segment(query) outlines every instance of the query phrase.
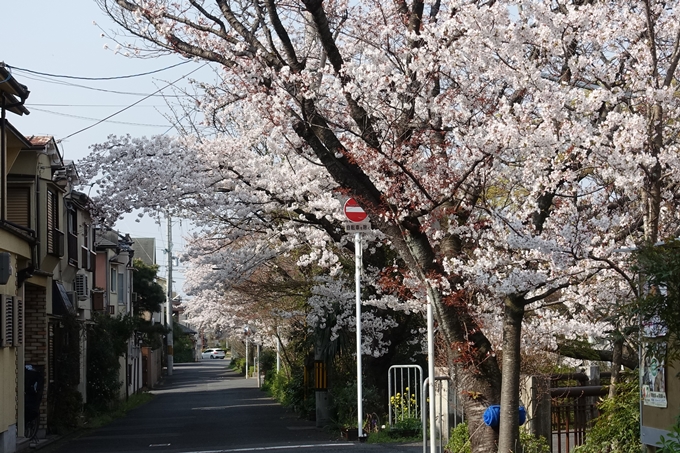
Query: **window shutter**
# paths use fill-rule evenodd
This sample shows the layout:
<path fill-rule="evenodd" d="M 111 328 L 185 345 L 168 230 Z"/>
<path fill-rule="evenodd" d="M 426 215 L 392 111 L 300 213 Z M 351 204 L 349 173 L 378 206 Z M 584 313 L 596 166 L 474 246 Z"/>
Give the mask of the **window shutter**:
<path fill-rule="evenodd" d="M 2 347 L 10 347 L 14 345 L 14 326 L 15 322 L 13 298 L 12 296 L 2 296 L 2 314 L 1 337 Z"/>
<path fill-rule="evenodd" d="M 7 192 L 7 220 L 15 224 L 26 228 L 30 228 L 30 187 L 10 187 Z"/>
<path fill-rule="evenodd" d="M 46 215 L 47 241 L 47 252 L 54 254 L 57 250 L 55 238 L 55 232 L 58 228 L 57 217 L 58 208 L 57 203 L 56 194 L 50 190 L 47 191 L 47 211 Z"/>

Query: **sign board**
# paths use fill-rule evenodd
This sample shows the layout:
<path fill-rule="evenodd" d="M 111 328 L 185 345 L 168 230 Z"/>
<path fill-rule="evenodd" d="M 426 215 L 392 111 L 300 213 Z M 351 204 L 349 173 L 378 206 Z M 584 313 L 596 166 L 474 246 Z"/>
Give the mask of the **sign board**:
<path fill-rule="evenodd" d="M 354 198 L 349 198 L 345 203 L 343 208 L 345 215 L 350 222 L 359 223 L 367 219 L 367 213 L 362 209 Z"/>
<path fill-rule="evenodd" d="M 650 351 L 643 351 L 643 364 L 641 382 L 643 405 L 662 408 L 667 408 L 666 381 L 665 358 L 665 351 L 661 354 L 655 354 Z"/>
<path fill-rule="evenodd" d="M 369 222 L 354 223 L 350 222 L 343 223 L 343 224 L 345 231 L 349 233 L 354 232 L 354 233 L 359 232 L 366 232 L 371 231 L 371 227 Z"/>

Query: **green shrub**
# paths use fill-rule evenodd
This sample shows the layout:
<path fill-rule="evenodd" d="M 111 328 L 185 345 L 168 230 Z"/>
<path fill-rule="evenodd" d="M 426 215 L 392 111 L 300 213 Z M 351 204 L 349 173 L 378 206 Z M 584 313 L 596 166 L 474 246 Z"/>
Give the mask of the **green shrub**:
<path fill-rule="evenodd" d="M 127 342 L 133 331 L 133 324 L 130 318 L 121 316 L 114 318 L 107 315 L 96 314 L 93 318 L 93 323 L 88 326 L 87 395 L 88 406 L 92 407 L 94 411 L 105 411 L 118 401 L 122 384 L 119 378 L 120 364 L 119 359 L 127 349 Z"/>
<path fill-rule="evenodd" d="M 545 437 L 532 435 L 527 429 L 520 428 L 520 443 L 522 446 L 523 453 L 551 453 L 551 449 L 549 444 Z"/>
<path fill-rule="evenodd" d="M 174 323 L 173 330 L 173 359 L 174 363 L 190 363 L 194 361 L 194 346 L 189 336 L 183 332 L 178 323 Z"/>
<path fill-rule="evenodd" d="M 661 448 L 660 453 L 680 453 L 680 415 L 675 424 L 671 429 L 669 436 L 661 436 L 661 439 L 658 445 Z"/>
<path fill-rule="evenodd" d="M 284 406 L 289 408 L 298 413 L 303 417 L 307 418 L 313 413 L 315 413 L 315 397 L 312 389 L 309 396 L 305 394 L 303 370 L 296 371 L 289 377 L 283 372 L 278 373 L 271 371 L 267 373 L 263 384 L 263 388 L 271 396 Z"/>
<path fill-rule="evenodd" d="M 638 453 L 641 449 L 639 423 L 640 418 L 639 407 L 639 395 L 638 380 L 634 379 L 629 382 L 619 383 L 617 395 L 611 398 L 606 398 L 599 404 L 600 414 L 592 428 L 588 431 L 585 444 L 576 448 L 573 453 Z"/>
<path fill-rule="evenodd" d="M 127 412 L 148 402 L 155 397 L 154 395 L 146 392 L 130 395 L 127 401 L 123 400 L 119 400 L 112 404 L 109 408 L 104 411 L 97 411 L 90 407 L 85 411 L 85 416 L 83 426 L 87 428 L 95 429 L 106 425 L 119 418 L 125 416 Z"/>
<path fill-rule="evenodd" d="M 245 358 L 241 357 L 237 358 L 232 358 L 231 362 L 230 363 L 230 367 L 235 371 L 241 374 L 245 374 Z"/>
<path fill-rule="evenodd" d="M 368 433 L 367 443 L 381 444 L 386 443 L 397 443 L 412 442 L 422 440 L 422 434 L 419 432 L 415 434 L 399 430 L 389 429 L 383 429 L 372 433 Z"/>
<path fill-rule="evenodd" d="M 357 407 L 357 385 L 356 381 L 351 381 L 342 386 L 338 385 L 329 389 L 330 410 L 332 415 L 333 421 L 337 428 L 356 428 L 358 420 Z M 368 384 L 364 384 L 362 393 L 363 401 L 363 410 L 364 414 L 379 413 L 383 413 L 383 411 L 379 392 L 377 388 Z"/>
<path fill-rule="evenodd" d="M 270 396 L 284 405 L 287 405 L 286 401 L 287 395 L 287 389 L 290 380 L 283 372 L 277 373 L 275 371 L 271 371 L 266 374 L 262 387 L 263 390 L 267 391 Z"/>
<path fill-rule="evenodd" d="M 444 450 L 448 453 L 470 453 L 471 449 L 468 430 L 467 423 L 460 423 L 451 430 L 449 440 Z"/>
<path fill-rule="evenodd" d="M 445 451 L 449 453 L 471 453 L 471 447 L 467 423 L 461 423 L 451 430 L 449 441 L 445 447 Z M 551 449 L 546 439 L 541 436 L 537 437 L 529 433 L 526 429 L 520 428 L 520 442 L 523 453 L 550 453 Z"/>

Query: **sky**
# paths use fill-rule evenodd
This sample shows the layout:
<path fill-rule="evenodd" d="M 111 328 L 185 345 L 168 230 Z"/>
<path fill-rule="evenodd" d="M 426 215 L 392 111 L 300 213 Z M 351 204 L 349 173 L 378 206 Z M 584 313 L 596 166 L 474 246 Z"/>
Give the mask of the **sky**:
<path fill-rule="evenodd" d="M 115 50 L 116 44 L 102 35 L 117 27 L 100 9 L 94 1 L 71 1 L 23 0 L 3 2 L 3 24 L 0 28 L 0 61 L 8 65 L 15 79 L 28 87 L 31 93 L 26 103 L 30 115 L 21 117 L 10 114 L 7 119 L 24 135 L 50 135 L 59 140 L 64 159 L 76 161 L 88 155 L 90 145 L 104 142 L 109 135 L 149 136 L 175 133 L 172 123 L 167 117 L 172 112 L 165 101 L 177 93 L 165 86 L 172 82 L 179 88 L 190 88 L 189 78 L 205 79 L 212 76 L 211 69 L 173 55 L 147 59 L 130 58 Z M 167 276 L 167 223 L 146 218 L 137 223 L 135 213 L 116 223 L 115 228 L 134 237 L 156 237 L 157 261 L 161 264 L 160 275 Z M 173 218 L 173 256 L 180 256 L 184 247 L 183 237 L 190 231 L 190 223 Z M 180 291 L 184 280 L 181 263 L 173 272 L 175 289 Z M 81 80 L 77 78 L 108 78 L 142 74 L 163 69 L 171 68 L 147 75 L 113 80 Z M 143 99 L 161 88 L 160 94 Z M 113 114 L 109 120 L 95 124 Z M 60 75 L 76 78 L 54 77 Z"/>

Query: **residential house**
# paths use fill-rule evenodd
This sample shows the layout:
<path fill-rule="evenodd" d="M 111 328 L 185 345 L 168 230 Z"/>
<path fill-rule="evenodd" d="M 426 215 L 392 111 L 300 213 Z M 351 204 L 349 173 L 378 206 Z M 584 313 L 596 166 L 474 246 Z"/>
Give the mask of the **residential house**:
<path fill-rule="evenodd" d="M 123 316 L 132 314 L 133 280 L 133 259 L 135 252 L 133 248 L 134 241 L 127 235 L 122 235 L 115 231 L 107 231 L 99 233 L 95 239 L 96 261 L 95 270 L 96 268 L 95 281 L 96 291 L 102 294 L 103 298 L 102 303 L 110 316 Z M 140 391 L 143 387 L 142 376 L 142 353 L 140 345 L 140 340 L 136 334 L 129 340 L 126 355 L 120 358 L 120 370 L 119 381 L 122 385 L 120 397 L 125 398 L 132 394 Z"/>
<path fill-rule="evenodd" d="M 49 136 L 32 136 L 27 138 L 29 145 L 22 148 L 10 166 L 7 180 L 8 190 L 8 219 L 20 227 L 33 232 L 35 238 L 30 263 L 25 270 L 23 284 L 25 339 L 23 351 L 23 364 L 41 372 L 44 382 L 44 387 L 40 407 L 40 436 L 59 429 L 62 424 L 75 423 L 77 412 L 67 413 L 65 408 L 74 406 L 65 403 L 72 398 L 77 401 L 85 398 L 86 361 L 86 346 L 85 325 L 91 317 L 92 308 L 88 282 L 91 281 L 94 261 L 91 219 L 86 195 L 73 190 L 73 186 L 78 182 L 75 167 L 72 163 L 64 162 L 54 138 Z"/>
<path fill-rule="evenodd" d="M 96 255 L 94 247 L 94 234 L 93 221 L 90 210 L 90 200 L 87 194 L 70 189 L 64 198 L 64 212 L 63 225 L 65 225 L 65 254 L 53 274 L 53 280 L 61 296 L 65 292 L 81 325 L 79 350 L 80 354 L 78 391 L 82 395 L 83 403 L 87 402 L 86 386 L 87 382 L 87 325 L 92 322 L 94 311 L 103 311 L 103 304 L 94 304 L 95 298 L 92 289 L 96 259 Z M 72 185 L 76 183 L 78 178 L 75 166 L 72 162 L 66 162 L 65 175 Z"/>
<path fill-rule="evenodd" d="M 23 105 L 29 93 L 0 63 L 0 383 L 0 453 L 12 453 L 25 446 L 25 414 L 37 413 L 39 437 L 56 430 L 65 422 L 76 420 L 78 404 L 68 404 L 86 400 L 87 341 L 86 328 L 95 310 L 103 310 L 103 291 L 91 291 L 96 261 L 93 224 L 89 208 L 90 200 L 86 194 L 74 190 L 78 177 L 75 165 L 63 159 L 55 138 L 48 136 L 24 136 L 7 119 L 7 113 L 20 115 L 29 113 Z"/>
<path fill-rule="evenodd" d="M 154 388 L 160 381 L 162 374 L 162 349 L 149 346 L 142 345 L 141 349 L 142 355 L 142 387 L 149 389 Z M 156 238 L 134 238 L 133 248 L 135 252 L 135 259 L 140 259 L 145 265 L 152 266 L 157 264 L 156 257 Z M 155 324 L 164 324 L 161 312 L 147 313 L 142 314 L 145 320 Z M 133 291 L 133 299 L 137 296 Z"/>

